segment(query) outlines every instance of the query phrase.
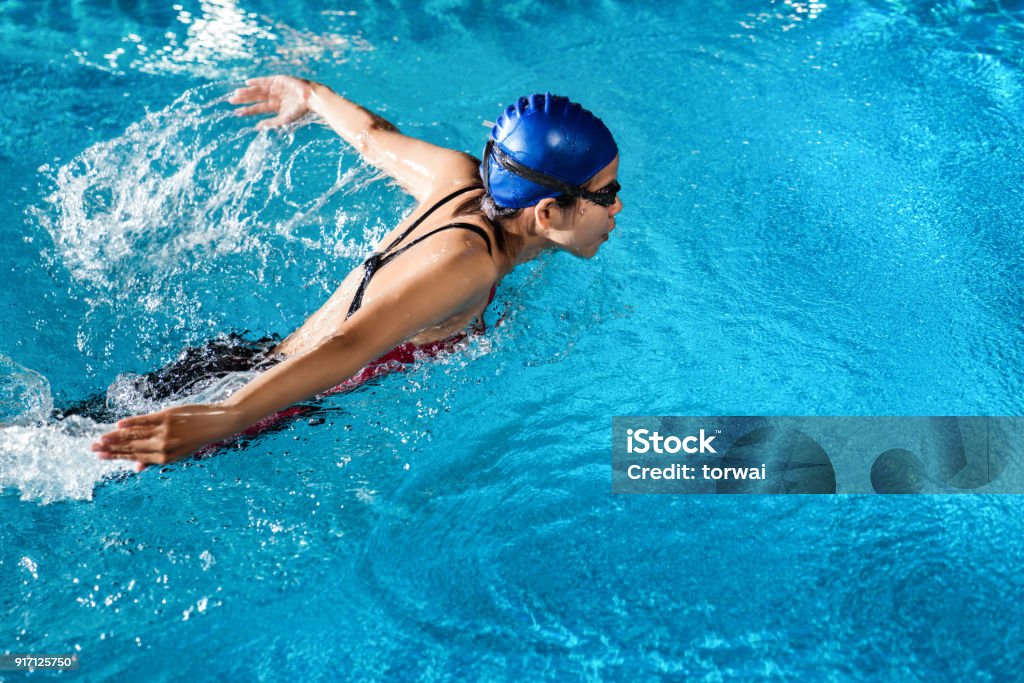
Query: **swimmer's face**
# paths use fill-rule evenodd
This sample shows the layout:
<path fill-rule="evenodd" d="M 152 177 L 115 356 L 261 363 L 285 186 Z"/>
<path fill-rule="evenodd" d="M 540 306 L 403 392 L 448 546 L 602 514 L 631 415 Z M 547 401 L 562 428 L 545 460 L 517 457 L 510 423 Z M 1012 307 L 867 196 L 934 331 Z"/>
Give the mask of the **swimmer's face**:
<path fill-rule="evenodd" d="M 562 209 L 551 199 L 542 200 L 534 210 L 546 211 L 543 216 L 537 214 L 537 220 L 546 237 L 558 247 L 579 257 L 588 259 L 593 257 L 608 238 L 609 234 L 615 227 L 615 217 L 622 209 L 622 202 L 617 196 L 615 202 L 610 206 L 605 207 L 583 198 L 578 199 L 573 206 Z M 585 185 L 584 189 L 591 191 L 599 191 L 607 187 L 617 180 L 619 157 L 617 156 Z"/>

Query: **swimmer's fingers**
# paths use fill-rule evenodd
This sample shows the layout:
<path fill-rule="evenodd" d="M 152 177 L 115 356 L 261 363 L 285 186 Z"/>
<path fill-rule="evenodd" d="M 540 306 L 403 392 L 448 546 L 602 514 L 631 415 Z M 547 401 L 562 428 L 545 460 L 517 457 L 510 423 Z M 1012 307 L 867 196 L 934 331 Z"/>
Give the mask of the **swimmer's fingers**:
<path fill-rule="evenodd" d="M 260 121 L 256 127 L 261 130 L 265 129 L 282 127 L 296 120 L 301 117 L 302 112 L 283 110 L 277 116 Z"/>
<path fill-rule="evenodd" d="M 286 100 L 293 97 L 301 98 L 310 86 L 311 82 L 305 79 L 281 75 L 276 76 L 255 78 L 246 80 L 246 87 L 236 89 L 229 97 L 228 102 L 234 104 L 248 104 L 264 100 Z"/>
<path fill-rule="evenodd" d="M 153 437 L 157 431 L 162 429 L 163 422 L 161 418 L 151 415 L 146 415 L 122 420 L 118 422 L 118 428 L 99 436 L 91 446 L 91 450 L 99 452 L 105 451 L 109 445 L 149 439 Z"/>
<path fill-rule="evenodd" d="M 248 79 L 245 87 L 236 89 L 228 99 L 229 103 L 239 105 L 250 105 L 234 111 L 237 116 L 244 116 L 270 113 L 277 115 L 273 118 L 261 121 L 257 126 L 260 130 L 284 126 L 297 120 L 310 111 L 309 98 L 312 92 L 313 83 L 305 79 L 281 75 Z"/>
<path fill-rule="evenodd" d="M 120 429 L 136 427 L 151 427 L 160 425 L 164 423 L 164 415 L 160 413 L 152 413 L 150 414 L 126 418 L 118 421 L 117 426 Z"/>
<path fill-rule="evenodd" d="M 165 464 L 174 462 L 196 452 L 204 446 L 222 439 L 235 433 L 245 426 L 240 419 L 240 412 L 235 408 L 218 404 L 189 404 L 166 409 L 158 413 L 125 419 L 117 424 L 120 428 L 102 436 L 92 447 L 100 459 L 122 459 L 133 460 L 142 465 Z"/>
<path fill-rule="evenodd" d="M 151 438 L 113 443 L 105 443 L 94 447 L 101 459 L 141 459 L 145 456 L 160 454 L 165 440 L 157 438 Z"/>
<path fill-rule="evenodd" d="M 269 113 L 276 113 L 277 108 L 268 102 L 263 102 L 238 109 L 234 111 L 234 116 L 246 116 Z"/>
<path fill-rule="evenodd" d="M 247 104 L 267 99 L 267 90 L 265 87 L 251 86 L 237 89 L 231 94 L 228 100 L 229 104 Z"/>
<path fill-rule="evenodd" d="M 160 431 L 160 427 L 147 426 L 119 429 L 105 434 L 100 437 L 97 444 L 101 446 L 103 445 L 124 443 L 134 441 L 145 440 L 151 438 Z"/>
<path fill-rule="evenodd" d="M 101 453 L 131 453 L 137 451 L 147 451 L 164 448 L 168 445 L 167 429 L 164 425 L 153 426 L 135 427 L 119 429 L 103 435 L 91 446 L 92 450 Z"/>
<path fill-rule="evenodd" d="M 282 77 L 276 76 L 268 76 L 264 77 L 260 77 L 250 78 L 245 81 L 246 85 L 251 87 L 249 89 L 259 89 L 264 90 L 269 89 L 271 85 L 278 81 Z"/>
<path fill-rule="evenodd" d="M 101 436 L 91 446 L 91 450 L 95 452 L 100 459 L 125 459 L 138 460 L 166 452 L 170 444 L 166 438 L 167 428 L 164 414 L 151 414 L 124 419 L 118 422 L 118 428 Z"/>
<path fill-rule="evenodd" d="M 151 439 L 115 444 L 108 444 L 98 449 L 97 455 L 99 459 L 108 460 L 131 460 L 137 462 L 136 471 L 142 471 L 146 466 L 171 463 L 187 454 L 179 440 L 168 440 L 161 437 L 156 437 Z"/>

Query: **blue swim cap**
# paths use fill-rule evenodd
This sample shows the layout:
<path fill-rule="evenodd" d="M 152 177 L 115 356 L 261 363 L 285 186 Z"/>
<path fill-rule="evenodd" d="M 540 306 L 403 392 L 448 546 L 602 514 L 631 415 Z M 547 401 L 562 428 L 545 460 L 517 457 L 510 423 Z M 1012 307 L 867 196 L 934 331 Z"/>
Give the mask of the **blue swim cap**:
<path fill-rule="evenodd" d="M 566 190 L 555 183 L 542 184 L 523 177 L 508 167 L 517 164 L 557 180 L 566 185 L 578 188 L 587 182 L 616 157 L 618 150 L 611 133 L 601 120 L 580 105 L 566 98 L 548 93 L 519 98 L 515 105 L 507 107 L 491 130 L 489 142 L 513 162 L 503 164 L 486 151 L 479 170 L 490 195 L 500 207 L 521 208 L 537 204 L 542 199 L 566 194 Z"/>

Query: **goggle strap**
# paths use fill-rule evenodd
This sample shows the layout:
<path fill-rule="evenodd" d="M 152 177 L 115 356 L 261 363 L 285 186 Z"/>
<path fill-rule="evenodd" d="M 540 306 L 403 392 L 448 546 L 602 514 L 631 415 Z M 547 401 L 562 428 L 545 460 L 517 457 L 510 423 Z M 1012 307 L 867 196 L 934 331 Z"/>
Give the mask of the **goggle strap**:
<path fill-rule="evenodd" d="M 562 180 L 523 165 L 497 147 L 492 138 L 487 144 L 485 155 L 490 155 L 505 169 L 527 180 L 560 192 L 574 196 L 582 196 L 585 191 L 580 188 Z"/>
<path fill-rule="evenodd" d="M 608 202 L 608 193 L 594 192 L 588 191 L 557 178 L 535 170 L 520 163 L 497 147 L 493 139 L 489 139 L 485 147 L 483 180 L 486 191 L 490 194 L 489 175 L 487 171 L 487 160 L 492 157 L 501 166 L 512 173 L 532 182 L 570 196 L 584 198 L 603 206 L 611 206 L 614 202 L 615 193 L 611 193 L 612 201 Z"/>

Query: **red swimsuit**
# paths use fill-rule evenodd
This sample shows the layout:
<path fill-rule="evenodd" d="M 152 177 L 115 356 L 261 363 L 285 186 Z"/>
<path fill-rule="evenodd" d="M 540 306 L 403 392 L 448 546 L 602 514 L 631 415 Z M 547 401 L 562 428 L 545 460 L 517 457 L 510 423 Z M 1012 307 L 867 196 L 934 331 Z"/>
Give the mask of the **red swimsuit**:
<path fill-rule="evenodd" d="M 403 343 L 369 364 L 348 380 L 325 393 L 327 395 L 354 389 L 365 382 L 398 370 L 420 358 L 436 356 L 453 351 L 459 342 L 465 340 L 469 335 L 465 332 L 460 332 L 450 337 L 417 346 L 411 342 Z M 478 334 L 487 331 L 482 316 L 473 331 Z M 493 301 L 496 291 L 496 286 L 492 285 L 487 306 Z"/>

